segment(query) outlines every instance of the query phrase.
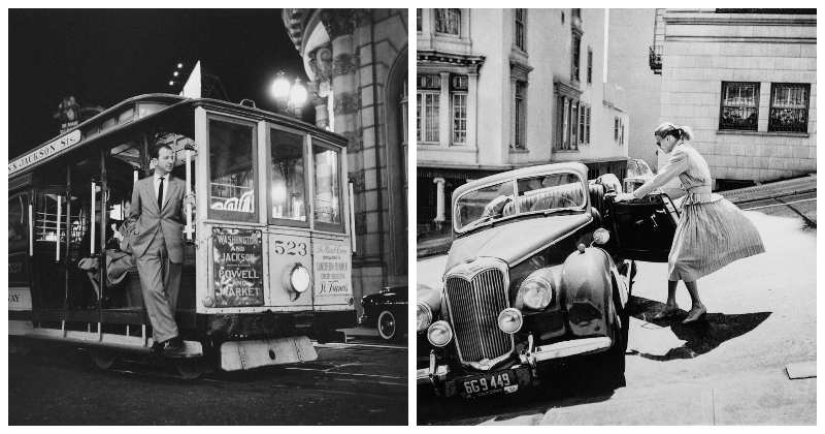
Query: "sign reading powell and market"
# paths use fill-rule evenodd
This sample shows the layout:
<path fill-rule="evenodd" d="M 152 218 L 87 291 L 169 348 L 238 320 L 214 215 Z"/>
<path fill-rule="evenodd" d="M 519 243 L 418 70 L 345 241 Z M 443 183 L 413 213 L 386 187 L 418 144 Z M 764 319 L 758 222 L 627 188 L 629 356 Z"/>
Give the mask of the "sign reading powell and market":
<path fill-rule="evenodd" d="M 263 283 L 262 236 L 261 230 L 214 227 L 212 231 L 213 241 L 213 283 L 215 307 L 260 306 L 264 304 Z"/>

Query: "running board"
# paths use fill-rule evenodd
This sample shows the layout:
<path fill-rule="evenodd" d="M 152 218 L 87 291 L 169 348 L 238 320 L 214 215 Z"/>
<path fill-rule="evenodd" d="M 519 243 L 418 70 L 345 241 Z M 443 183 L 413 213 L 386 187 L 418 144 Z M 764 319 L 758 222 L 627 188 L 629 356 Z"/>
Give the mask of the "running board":
<path fill-rule="evenodd" d="M 22 337 L 75 343 L 87 346 L 100 346 L 119 350 L 137 352 L 150 352 L 154 342 L 151 338 L 146 338 L 106 333 L 89 332 L 69 330 L 64 331 L 56 329 L 35 328 L 21 335 L 18 335 Z M 196 341 L 183 341 L 185 348 L 182 355 L 174 358 L 194 358 L 203 356 L 203 349 L 201 343 Z"/>

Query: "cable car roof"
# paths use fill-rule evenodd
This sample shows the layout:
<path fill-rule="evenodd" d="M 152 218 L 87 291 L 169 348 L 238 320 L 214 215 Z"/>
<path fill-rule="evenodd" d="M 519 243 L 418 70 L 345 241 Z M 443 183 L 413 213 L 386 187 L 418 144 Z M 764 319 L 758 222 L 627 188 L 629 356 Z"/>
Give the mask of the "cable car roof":
<path fill-rule="evenodd" d="M 346 138 L 291 117 L 244 105 L 221 100 L 206 98 L 191 98 L 170 94 L 144 94 L 127 99 L 111 107 L 9 162 L 8 167 L 10 179 L 31 171 L 43 164 L 69 152 L 97 142 L 104 138 L 127 129 L 133 129 L 169 113 L 201 107 L 221 112 L 239 115 L 253 121 L 265 120 L 314 135 L 340 146 L 346 146 L 347 142 Z"/>

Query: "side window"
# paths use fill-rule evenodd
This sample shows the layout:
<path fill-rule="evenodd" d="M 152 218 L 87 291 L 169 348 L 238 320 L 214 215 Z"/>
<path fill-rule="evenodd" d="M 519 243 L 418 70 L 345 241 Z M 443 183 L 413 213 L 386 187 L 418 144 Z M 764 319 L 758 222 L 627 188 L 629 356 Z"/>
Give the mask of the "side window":
<path fill-rule="evenodd" d="M 326 145 L 314 144 L 313 149 L 314 173 L 315 173 L 314 216 L 317 228 L 328 229 L 343 230 L 341 211 L 341 155 L 338 150 Z"/>
<path fill-rule="evenodd" d="M 29 201 L 27 193 L 21 193 L 10 198 L 8 209 L 8 242 L 9 252 L 23 251 L 28 249 L 29 225 Z"/>
<path fill-rule="evenodd" d="M 302 222 L 307 222 L 306 205 L 306 194 L 304 156 L 304 136 L 276 129 L 270 129 L 270 189 L 269 196 L 271 200 L 270 205 L 270 218 L 275 219 L 284 219 Z"/>
<path fill-rule="evenodd" d="M 37 193 L 37 199 L 35 221 L 35 241 L 55 242 L 59 240 L 65 243 L 65 197 L 51 193 Z"/>
<path fill-rule="evenodd" d="M 257 221 L 256 181 L 255 168 L 255 126 L 251 124 L 209 119 L 209 183 L 209 218 L 246 221 Z"/>

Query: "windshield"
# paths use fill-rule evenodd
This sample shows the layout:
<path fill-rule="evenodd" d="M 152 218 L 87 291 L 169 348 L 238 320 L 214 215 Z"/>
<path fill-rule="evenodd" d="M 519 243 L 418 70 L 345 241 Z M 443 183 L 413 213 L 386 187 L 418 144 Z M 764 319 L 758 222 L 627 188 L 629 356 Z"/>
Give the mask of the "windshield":
<path fill-rule="evenodd" d="M 641 179 L 649 179 L 653 177 L 652 171 L 648 165 L 644 160 L 640 159 L 630 159 L 627 163 L 627 173 L 626 178 Z"/>
<path fill-rule="evenodd" d="M 555 173 L 553 174 L 521 178 L 483 187 L 469 192 L 458 198 L 455 207 L 456 230 L 461 231 L 469 230 L 487 223 L 518 215 L 537 213 L 548 213 L 565 210 L 582 210 L 587 202 L 582 180 L 574 173 Z"/>

